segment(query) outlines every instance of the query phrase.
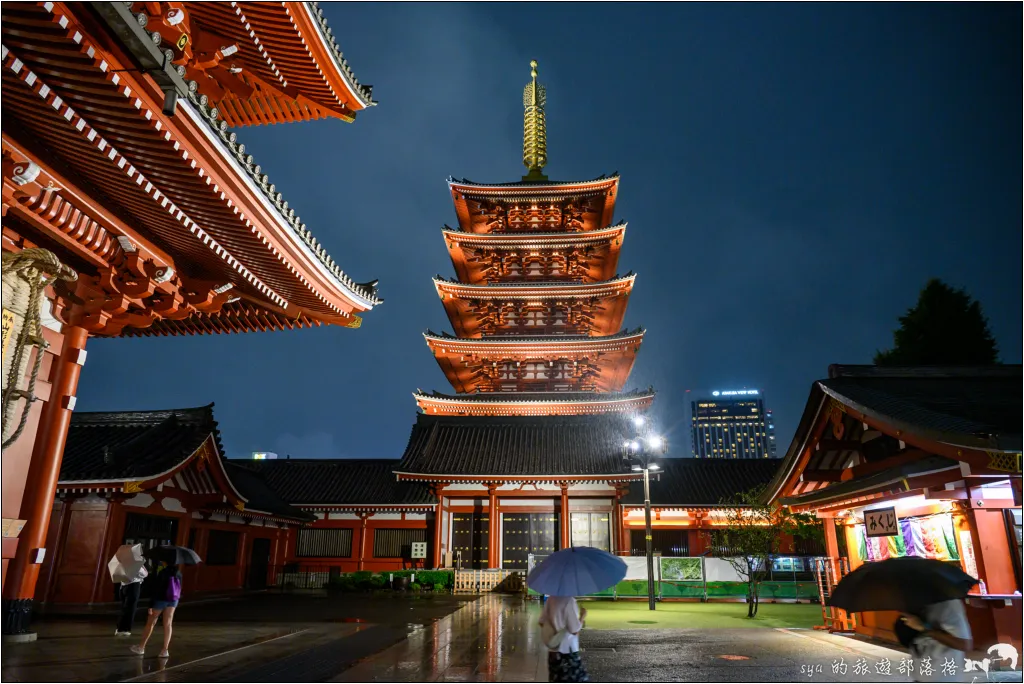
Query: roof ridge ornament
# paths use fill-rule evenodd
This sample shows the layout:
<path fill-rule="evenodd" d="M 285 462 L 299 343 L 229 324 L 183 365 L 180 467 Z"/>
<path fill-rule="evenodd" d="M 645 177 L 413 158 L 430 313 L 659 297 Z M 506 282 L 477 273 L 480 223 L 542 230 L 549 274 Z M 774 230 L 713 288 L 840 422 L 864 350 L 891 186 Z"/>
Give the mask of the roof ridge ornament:
<path fill-rule="evenodd" d="M 522 177 L 522 181 L 545 181 L 549 178 L 541 172 L 547 163 L 545 106 L 546 102 L 546 90 L 544 86 L 537 82 L 537 60 L 530 60 L 532 81 L 524 88 L 523 98 L 524 110 L 524 128 L 523 161 L 528 170 L 528 174 Z"/>

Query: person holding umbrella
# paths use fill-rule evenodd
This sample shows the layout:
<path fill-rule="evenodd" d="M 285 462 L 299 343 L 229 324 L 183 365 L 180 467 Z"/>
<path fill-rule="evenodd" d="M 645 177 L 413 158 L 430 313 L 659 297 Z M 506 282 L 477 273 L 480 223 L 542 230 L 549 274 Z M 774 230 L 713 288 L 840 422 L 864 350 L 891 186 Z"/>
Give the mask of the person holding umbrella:
<path fill-rule="evenodd" d="M 173 546 L 163 546 L 147 550 L 144 556 L 159 562 L 159 567 L 154 584 L 152 601 L 142 639 L 139 645 L 131 646 L 129 650 L 138 655 L 144 655 L 146 646 L 155 628 L 157 621 L 162 614 L 164 632 L 163 647 L 157 657 L 164 658 L 169 657 L 169 648 L 173 631 L 173 617 L 181 596 L 182 584 L 182 575 L 178 566 L 185 564 L 196 564 L 200 561 L 198 555 L 190 549 Z"/>
<path fill-rule="evenodd" d="M 932 559 L 908 556 L 867 563 L 843 578 L 832 590 L 829 605 L 854 613 L 869 611 L 896 611 L 902 614 L 893 629 L 901 643 L 909 648 L 915 659 L 914 677 L 918 681 L 957 681 L 957 673 L 965 667 L 965 653 L 973 648 L 972 634 L 962 601 L 978 580 L 966 574 L 956 565 Z"/>
<path fill-rule="evenodd" d="M 140 596 L 143 581 L 148 575 L 143 554 L 143 550 L 141 544 L 131 545 L 125 544 L 118 548 L 113 558 L 109 561 L 108 566 L 112 581 L 119 583 L 120 614 L 114 636 L 130 636 Z"/>
<path fill-rule="evenodd" d="M 909 649 L 919 663 L 927 657 L 938 677 L 925 675 L 917 669 L 918 681 L 938 681 L 942 679 L 956 680 L 955 673 L 951 672 L 944 676 L 942 670 L 942 664 L 952 661 L 958 669 L 963 667 L 966 659 L 966 653 L 973 648 L 972 634 L 962 599 L 953 599 L 927 605 L 919 610 L 920 615 L 905 613 L 899 618 L 901 622 L 916 633 L 910 636 Z"/>
<path fill-rule="evenodd" d="M 535 592 L 548 595 L 538 623 L 541 627 L 542 639 L 548 650 L 548 662 L 549 682 L 586 682 L 590 681 L 580 656 L 579 633 L 585 625 L 587 610 L 578 606 L 575 596 L 594 594 L 618 583 L 626 574 L 627 566 L 620 558 L 602 550 L 589 547 L 571 547 L 550 555 L 530 573 L 527 583 Z"/>

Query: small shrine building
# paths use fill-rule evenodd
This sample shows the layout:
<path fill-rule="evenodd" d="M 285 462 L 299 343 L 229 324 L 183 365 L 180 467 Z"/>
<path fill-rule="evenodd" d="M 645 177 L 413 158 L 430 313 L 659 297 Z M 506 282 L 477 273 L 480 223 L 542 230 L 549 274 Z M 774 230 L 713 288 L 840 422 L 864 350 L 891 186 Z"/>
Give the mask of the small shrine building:
<path fill-rule="evenodd" d="M 914 555 L 956 564 L 981 581 L 968 598 L 967 609 L 976 645 L 983 650 L 996 643 L 1011 643 L 1021 650 L 1021 523 L 1022 369 L 1020 365 L 950 368 L 891 368 L 835 365 L 830 367 L 828 378 L 815 382 L 793 441 L 768 491 L 769 497 L 795 511 L 816 513 L 824 522 L 830 586 L 862 564 L 897 556 Z M 895 612 L 849 614 L 826 607 L 825 616 L 829 627 L 894 641 Z"/>
<path fill-rule="evenodd" d="M 171 336 L 283 330 L 324 325 L 359 328 L 362 314 L 380 303 L 375 281 L 360 285 L 339 268 L 238 137 L 241 126 L 333 118 L 348 122 L 373 103 L 370 87 L 358 83 L 316 3 L 83 2 L 21 2 L 3 4 L 0 55 L 2 75 L 3 424 L 3 634 L 26 641 L 40 571 L 52 555 L 45 544 L 80 373 L 89 337 Z"/>

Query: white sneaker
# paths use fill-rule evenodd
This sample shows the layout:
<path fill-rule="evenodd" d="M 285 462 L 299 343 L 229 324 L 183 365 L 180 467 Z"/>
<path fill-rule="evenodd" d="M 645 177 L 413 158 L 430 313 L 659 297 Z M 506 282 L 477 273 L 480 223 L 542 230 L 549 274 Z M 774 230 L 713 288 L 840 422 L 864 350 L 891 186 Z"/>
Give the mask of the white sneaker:
<path fill-rule="evenodd" d="M 131 652 L 137 655 L 144 655 L 145 649 L 137 645 L 133 645 L 128 648 Z"/>
<path fill-rule="evenodd" d="M 169 651 L 167 650 L 162 650 L 158 655 L 159 658 L 168 658 L 169 656 Z"/>
<path fill-rule="evenodd" d="M 115 637 L 124 637 L 131 636 L 131 632 L 129 632 L 115 631 Z"/>

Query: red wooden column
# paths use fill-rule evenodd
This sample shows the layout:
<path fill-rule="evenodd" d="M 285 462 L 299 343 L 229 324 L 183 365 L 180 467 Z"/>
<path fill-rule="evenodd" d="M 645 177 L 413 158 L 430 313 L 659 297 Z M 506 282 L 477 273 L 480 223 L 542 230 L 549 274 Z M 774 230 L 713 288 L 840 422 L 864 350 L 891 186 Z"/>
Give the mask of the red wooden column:
<path fill-rule="evenodd" d="M 442 565 L 442 531 L 444 515 L 442 490 L 439 486 L 434 488 L 434 493 L 437 497 L 437 504 L 435 516 L 434 535 L 433 564 L 433 568 L 438 570 Z"/>
<path fill-rule="evenodd" d="M 568 499 L 568 483 L 560 483 L 561 492 L 560 511 L 560 527 L 561 533 L 560 548 L 565 549 L 571 547 L 571 533 L 569 508 Z"/>
<path fill-rule="evenodd" d="M 498 485 L 490 482 L 487 486 L 489 501 L 489 506 L 488 519 L 489 523 L 488 546 L 488 567 L 493 569 L 500 567 L 500 556 L 498 499 L 496 491 Z"/>
<path fill-rule="evenodd" d="M 838 541 L 835 518 L 823 518 L 823 528 L 824 526 L 826 554 L 830 561 L 832 576 L 829 580 L 832 583 L 837 583 L 841 578 L 839 572 L 840 558 L 838 546 Z M 836 608 L 830 608 L 833 612 L 834 621 L 843 629 L 850 629 L 850 623 L 846 611 Z"/>
<path fill-rule="evenodd" d="M 615 544 L 615 554 L 622 556 L 629 556 L 629 544 L 625 543 L 624 526 L 624 512 L 621 500 L 626 491 L 620 486 L 616 486 L 616 492 L 615 503 L 613 509 L 613 532 Z"/>
<path fill-rule="evenodd" d="M 46 554 L 45 543 L 71 416 L 76 400 L 75 394 L 82 367 L 86 359 L 85 347 L 89 333 L 81 327 L 64 327 L 61 353 L 51 368 L 51 394 L 42 411 L 25 488 L 20 515 L 27 522 L 21 534 L 16 555 L 9 569 L 3 589 L 3 634 L 26 634 L 26 640 L 34 639 L 27 629 L 31 619 L 32 601 L 42 561 Z"/>
<path fill-rule="evenodd" d="M 1012 594 L 1017 590 L 1015 573 L 1012 559 L 1014 551 L 1010 550 L 1004 510 L 995 508 L 988 509 L 972 507 L 972 501 L 967 501 L 964 513 L 969 526 L 979 578 L 985 582 L 987 592 L 991 594 Z"/>

